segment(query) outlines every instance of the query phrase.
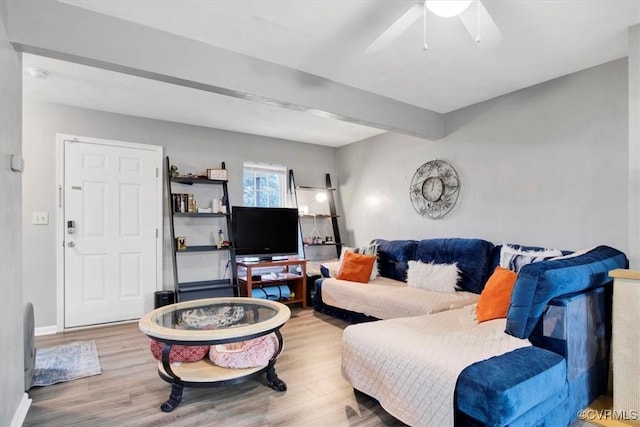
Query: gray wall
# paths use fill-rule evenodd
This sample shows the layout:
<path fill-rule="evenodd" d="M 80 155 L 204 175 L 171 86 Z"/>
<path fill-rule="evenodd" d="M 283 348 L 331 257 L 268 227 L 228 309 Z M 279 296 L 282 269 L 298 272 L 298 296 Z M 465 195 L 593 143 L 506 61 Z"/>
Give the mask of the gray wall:
<path fill-rule="evenodd" d="M 44 103 L 25 103 L 23 109 L 24 157 L 29 166 L 24 175 L 23 225 L 24 255 L 24 300 L 34 302 L 36 327 L 49 327 L 56 324 L 56 261 L 55 257 L 57 200 L 55 183 L 56 171 L 56 133 L 108 139 L 163 146 L 172 163 L 177 164 L 181 172 L 195 172 L 218 166 L 224 160 L 229 171 L 230 204 L 242 205 L 242 163 L 246 160 L 282 164 L 294 170 L 298 185 L 323 186 L 325 173 L 335 174 L 335 149 L 316 145 L 296 143 L 289 141 L 122 115 Z M 164 288 L 172 288 L 173 284 L 165 200 L 165 235 Z M 31 215 L 33 211 L 49 211 L 49 226 L 31 225 Z M 186 265 L 186 273 L 197 266 Z"/>
<path fill-rule="evenodd" d="M 428 141 L 395 134 L 382 135 L 338 149 L 341 199 L 346 216 L 346 230 L 352 244 L 362 244 L 376 237 L 392 239 L 443 237 L 479 237 L 498 243 L 503 241 L 575 250 L 599 244 L 607 244 L 626 252 L 628 223 L 627 195 L 628 185 L 627 142 L 628 138 L 627 61 L 623 59 L 554 80 L 447 114 L 446 119 L 447 137 L 438 141 Z M 415 170 L 424 163 L 435 158 L 451 161 L 461 178 L 461 193 L 457 207 L 440 221 L 421 217 L 414 211 L 407 193 Z"/>
<path fill-rule="evenodd" d="M 0 302 L 0 425 L 9 426 L 13 420 L 22 421 L 15 418 L 21 403 L 21 399 L 25 398 L 24 389 L 23 332 L 22 322 L 23 314 L 22 266 L 21 219 L 21 175 L 10 170 L 10 154 L 21 155 L 21 56 L 9 44 L 6 31 L 7 1 L 0 0 L 0 94 L 0 172 L 0 288 L 2 296 Z"/>

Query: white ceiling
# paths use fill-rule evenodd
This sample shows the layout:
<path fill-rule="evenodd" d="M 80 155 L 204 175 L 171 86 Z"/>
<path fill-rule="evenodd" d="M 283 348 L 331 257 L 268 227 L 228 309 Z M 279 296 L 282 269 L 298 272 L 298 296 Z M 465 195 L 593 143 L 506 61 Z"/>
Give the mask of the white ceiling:
<path fill-rule="evenodd" d="M 214 128 L 336 147 L 383 133 L 382 130 L 263 104 L 143 78 L 29 54 L 23 54 L 23 94 L 26 101 L 54 103 L 130 115 Z M 29 71 L 34 68 L 46 70 L 50 73 L 45 80 L 31 77 Z"/>
<path fill-rule="evenodd" d="M 444 113 L 583 69 L 626 56 L 628 48 L 627 28 L 640 22 L 640 0 L 483 0 L 484 4 L 502 33 L 504 40 L 497 48 L 486 50 L 477 46 L 456 17 L 447 19 L 429 15 L 427 21 L 429 50 L 422 50 L 422 24 L 419 20 L 384 50 L 374 55 L 364 55 L 365 48 L 415 1 L 395 0 L 234 0 L 127 0 L 65 0 L 64 2 L 316 75 L 347 85 L 440 113 Z M 374 128 L 266 105 L 61 61 L 24 54 L 24 68 L 41 67 L 51 71 L 47 80 L 24 78 L 25 100 L 40 100 L 293 140 L 332 146 L 339 146 L 385 132 Z"/>

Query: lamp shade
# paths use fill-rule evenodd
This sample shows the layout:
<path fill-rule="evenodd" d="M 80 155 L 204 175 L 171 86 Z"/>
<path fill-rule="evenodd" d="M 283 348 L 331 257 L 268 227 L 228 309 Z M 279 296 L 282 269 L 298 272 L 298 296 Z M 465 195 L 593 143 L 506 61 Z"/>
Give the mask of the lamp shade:
<path fill-rule="evenodd" d="M 456 16 L 463 12 L 472 2 L 472 0 L 425 0 L 425 7 L 433 13 L 441 17 L 451 17 Z"/>

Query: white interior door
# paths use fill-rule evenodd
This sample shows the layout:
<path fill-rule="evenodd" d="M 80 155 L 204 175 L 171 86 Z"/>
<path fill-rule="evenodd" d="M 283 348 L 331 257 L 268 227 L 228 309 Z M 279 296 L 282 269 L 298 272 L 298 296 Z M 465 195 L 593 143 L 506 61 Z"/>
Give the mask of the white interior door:
<path fill-rule="evenodd" d="M 64 326 L 72 327 L 135 319 L 140 317 L 147 309 L 158 283 L 158 234 L 161 205 L 161 196 L 158 191 L 159 160 L 158 151 L 77 140 L 64 140 Z"/>

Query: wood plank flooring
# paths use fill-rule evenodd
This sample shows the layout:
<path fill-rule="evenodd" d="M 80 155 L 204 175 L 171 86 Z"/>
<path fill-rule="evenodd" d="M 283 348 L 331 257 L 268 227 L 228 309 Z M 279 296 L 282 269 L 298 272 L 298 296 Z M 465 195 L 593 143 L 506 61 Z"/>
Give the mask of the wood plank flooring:
<path fill-rule="evenodd" d="M 81 340 L 95 339 L 103 374 L 45 387 L 34 387 L 28 393 L 33 401 L 23 426 L 119 426 L 332 426 L 405 426 L 386 413 L 375 400 L 354 391 L 341 375 L 340 368 L 342 331 L 348 324 L 308 309 L 292 308 L 292 317 L 282 329 L 284 349 L 276 364 L 278 376 L 287 383 L 288 391 L 280 393 L 266 387 L 264 377 L 233 386 L 205 388 L 185 388 L 182 403 L 172 413 L 162 413 L 159 407 L 169 397 L 170 385 L 159 378 L 155 359 L 150 355 L 148 338 L 138 330 L 137 322 L 68 332 L 36 338 L 36 347 L 41 348 Z"/>

